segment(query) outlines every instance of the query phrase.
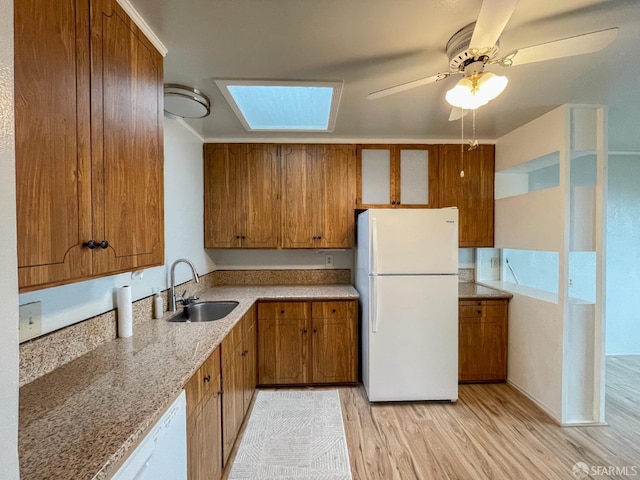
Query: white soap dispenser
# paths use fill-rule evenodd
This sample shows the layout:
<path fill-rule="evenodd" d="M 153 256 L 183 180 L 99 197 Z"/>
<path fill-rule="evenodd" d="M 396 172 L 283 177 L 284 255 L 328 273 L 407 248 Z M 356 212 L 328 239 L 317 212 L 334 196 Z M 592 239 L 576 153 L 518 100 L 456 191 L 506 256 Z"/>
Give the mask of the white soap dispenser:
<path fill-rule="evenodd" d="M 154 296 L 153 297 L 153 316 L 155 319 L 159 319 L 163 317 L 163 300 L 161 296 L 159 290 L 153 289 Z"/>

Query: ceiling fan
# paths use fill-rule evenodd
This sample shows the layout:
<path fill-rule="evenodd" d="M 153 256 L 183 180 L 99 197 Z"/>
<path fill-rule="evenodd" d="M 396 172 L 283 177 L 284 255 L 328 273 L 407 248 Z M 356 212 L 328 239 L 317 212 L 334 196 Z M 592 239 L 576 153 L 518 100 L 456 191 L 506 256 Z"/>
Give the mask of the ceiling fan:
<path fill-rule="evenodd" d="M 503 67 L 510 67 L 524 64 L 596 52 L 602 50 L 617 37 L 618 27 L 588 33 L 513 50 L 502 56 L 498 56 L 499 48 L 499 38 L 517 6 L 519 0 L 484 0 L 477 21 L 461 29 L 452 36 L 445 47 L 450 61 L 448 71 L 374 92 L 368 95 L 367 99 L 376 99 L 428 84 L 437 82 L 454 75 L 462 74 L 463 78 L 447 93 L 446 99 L 453 107 L 449 120 L 455 120 L 464 115 L 464 111 L 476 109 L 499 95 L 505 89 L 508 79 L 484 70 L 487 65 L 497 65 Z"/>

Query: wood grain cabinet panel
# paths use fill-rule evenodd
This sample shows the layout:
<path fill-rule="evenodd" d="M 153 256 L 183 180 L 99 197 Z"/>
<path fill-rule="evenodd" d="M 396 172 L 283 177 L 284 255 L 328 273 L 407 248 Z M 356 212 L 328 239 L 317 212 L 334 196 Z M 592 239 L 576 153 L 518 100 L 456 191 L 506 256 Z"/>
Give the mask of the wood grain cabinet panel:
<path fill-rule="evenodd" d="M 352 383 L 357 381 L 357 301 L 336 301 L 334 302 L 287 302 L 259 303 L 258 308 L 258 369 L 259 373 L 258 384 L 265 385 L 339 383 Z"/>
<path fill-rule="evenodd" d="M 91 237 L 91 171 L 89 66 L 88 25 L 89 6 L 86 1 L 64 0 L 54 2 L 43 0 L 22 0 L 14 3 L 15 115 L 16 183 L 17 207 L 18 265 L 19 284 L 22 291 L 34 286 L 59 283 L 92 275 L 91 257 L 81 245 Z"/>
<path fill-rule="evenodd" d="M 230 333 L 222 341 L 222 378 L 223 382 L 222 413 L 223 422 L 222 431 L 222 438 L 223 464 L 226 465 L 244 418 L 250 405 L 256 385 L 256 337 L 255 324 L 256 310 L 253 306 L 234 327 Z"/>
<path fill-rule="evenodd" d="M 475 150 L 471 151 L 465 150 L 463 163 L 460 145 L 440 145 L 440 152 L 440 189 L 441 197 L 440 206 L 445 207 L 456 206 L 459 210 L 459 247 L 492 247 L 494 243 L 494 155 L 495 151 L 493 145 L 481 145 Z M 462 168 L 465 173 L 464 177 L 459 176 Z"/>
<path fill-rule="evenodd" d="M 282 149 L 282 182 L 283 248 L 314 248 L 318 242 L 318 219 L 324 217 L 324 206 L 322 202 L 322 187 L 324 180 L 323 170 L 317 158 L 315 145 L 284 145 Z"/>
<path fill-rule="evenodd" d="M 162 57 L 114 0 L 83 0 L 67 1 L 23 0 L 15 4 L 16 173 L 18 229 L 19 287 L 24 291 L 160 264 L 164 261 L 162 97 Z"/>
<path fill-rule="evenodd" d="M 353 228 L 355 200 L 355 147 L 351 145 L 284 145 L 282 149 L 282 182 L 283 248 L 353 248 Z"/>
<path fill-rule="evenodd" d="M 187 409 L 187 470 L 189 480 L 216 480 L 221 477 L 222 469 L 222 431 L 220 350 L 218 347 L 203 364 L 185 386 Z"/>
<path fill-rule="evenodd" d="M 357 381 L 357 310 L 356 302 L 312 302 L 312 343 L 311 382 L 316 383 L 348 383 Z"/>
<path fill-rule="evenodd" d="M 279 145 L 259 144 L 204 144 L 205 248 L 276 248 L 279 243 L 280 226 L 279 167 Z"/>
<path fill-rule="evenodd" d="M 114 0 L 91 0 L 91 15 L 92 163 L 93 207 L 94 224 L 94 235 L 97 241 L 108 240 L 108 248 L 95 250 L 94 259 L 96 271 L 105 272 L 125 271 L 144 266 L 160 265 L 164 262 L 163 175 L 163 72 L 161 55 Z"/>
<path fill-rule="evenodd" d="M 506 381 L 507 375 L 508 310 L 508 299 L 492 300 L 460 301 L 459 306 L 459 382 L 499 382 Z"/>

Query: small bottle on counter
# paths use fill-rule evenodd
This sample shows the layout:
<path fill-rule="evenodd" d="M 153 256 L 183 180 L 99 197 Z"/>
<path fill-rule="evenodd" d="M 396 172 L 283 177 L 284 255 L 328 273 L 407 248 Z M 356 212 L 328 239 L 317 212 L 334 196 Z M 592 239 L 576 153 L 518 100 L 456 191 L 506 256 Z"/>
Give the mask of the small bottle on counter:
<path fill-rule="evenodd" d="M 155 319 L 159 319 L 163 317 L 164 310 L 163 307 L 163 300 L 161 295 L 159 291 L 153 288 L 154 297 L 153 295 L 153 316 Z"/>

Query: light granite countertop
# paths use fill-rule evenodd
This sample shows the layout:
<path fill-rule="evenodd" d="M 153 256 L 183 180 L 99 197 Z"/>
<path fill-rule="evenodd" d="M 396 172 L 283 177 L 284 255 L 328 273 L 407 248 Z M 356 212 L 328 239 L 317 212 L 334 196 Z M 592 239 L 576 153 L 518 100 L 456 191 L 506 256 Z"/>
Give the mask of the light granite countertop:
<path fill-rule="evenodd" d="M 475 283 L 470 283 L 462 282 L 464 283 L 459 283 L 458 296 L 460 300 L 489 299 L 509 299 L 513 297 L 511 293 L 491 288 Z"/>
<path fill-rule="evenodd" d="M 318 286 L 270 286 L 216 287 L 200 293 L 200 300 L 234 300 L 240 303 L 225 319 L 212 322 L 186 324 L 166 322 L 173 313 L 167 313 L 162 319 L 149 321 L 135 326 L 133 337 L 113 340 L 40 378 L 20 388 L 19 431 L 19 447 L 21 476 L 22 480 L 45 479 L 109 479 L 115 469 L 176 398 L 185 384 L 247 311 L 257 300 L 297 300 L 358 299 L 358 292 L 351 285 L 322 285 Z"/>

